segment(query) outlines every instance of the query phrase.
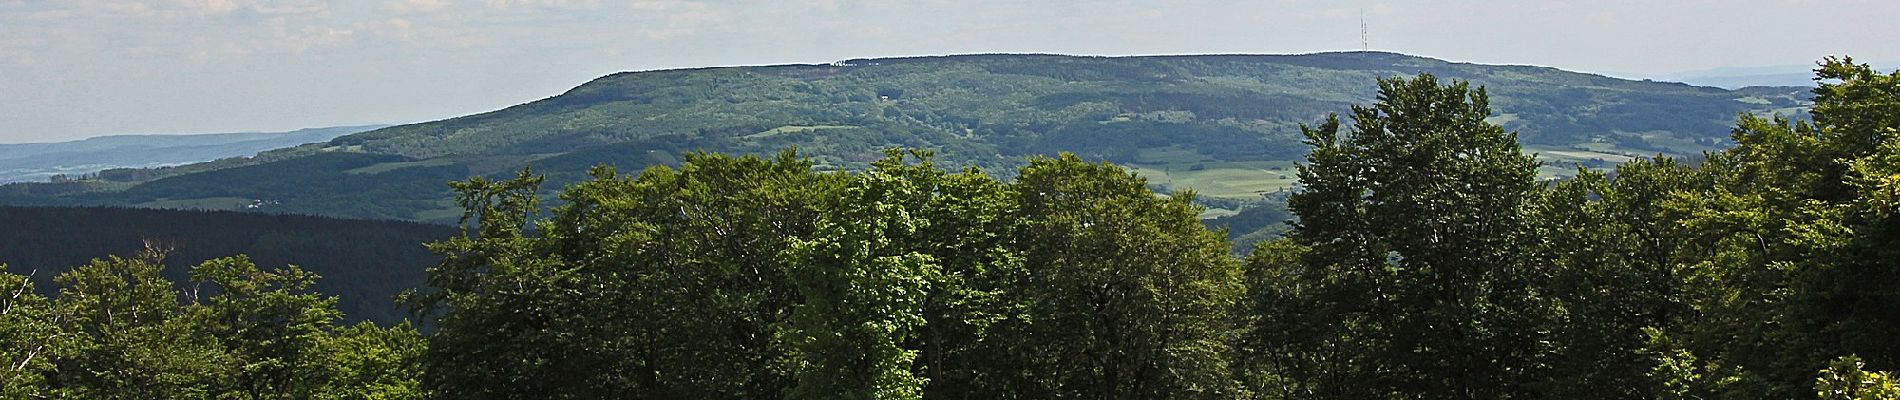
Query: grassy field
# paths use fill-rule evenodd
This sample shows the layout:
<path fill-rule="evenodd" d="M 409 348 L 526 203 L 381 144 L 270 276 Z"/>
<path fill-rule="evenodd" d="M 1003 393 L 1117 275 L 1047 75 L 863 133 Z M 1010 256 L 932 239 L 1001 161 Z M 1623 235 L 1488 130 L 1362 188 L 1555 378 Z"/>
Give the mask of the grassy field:
<path fill-rule="evenodd" d="M 1162 186 L 1171 191 L 1192 189 L 1202 196 L 1244 200 L 1258 199 L 1265 194 L 1289 189 L 1297 183 L 1292 161 L 1246 161 L 1234 162 L 1213 160 L 1191 150 L 1177 147 L 1141 149 L 1137 162 L 1126 166 L 1153 184 Z"/>
<path fill-rule="evenodd" d="M 346 170 L 345 173 L 353 175 L 378 174 L 404 168 L 454 165 L 456 160 L 448 158 L 439 158 L 427 160 L 404 162 L 396 162 L 380 163 L 359 168 Z"/>
<path fill-rule="evenodd" d="M 1257 199 L 1266 194 L 1291 188 L 1298 181 L 1291 171 L 1269 169 L 1246 165 L 1251 163 L 1216 163 L 1221 164 L 1244 164 L 1240 165 L 1212 165 L 1200 170 L 1177 170 L 1140 165 L 1129 165 L 1132 170 L 1153 184 L 1160 184 L 1172 191 L 1191 189 L 1203 196 L 1237 199 Z"/>
<path fill-rule="evenodd" d="M 1202 196 L 1243 200 L 1257 199 L 1266 194 L 1293 188 L 1297 183 L 1294 161 L 1262 161 L 1230 162 L 1213 160 L 1189 149 L 1169 147 L 1140 150 L 1137 161 L 1126 166 L 1153 184 L 1171 190 L 1193 189 Z M 1579 167 L 1606 172 L 1617 164 L 1647 157 L 1643 151 L 1618 148 L 1608 143 L 1585 143 L 1568 146 L 1526 146 L 1522 150 L 1537 157 L 1544 164 L 1537 170 L 1540 180 L 1574 176 Z"/>
<path fill-rule="evenodd" d="M 1536 157 L 1543 163 L 1538 172 L 1539 178 L 1545 179 L 1574 176 L 1579 167 L 1600 171 L 1606 171 L 1621 163 L 1643 158 L 1652 157 L 1655 153 L 1651 151 L 1624 149 L 1608 143 L 1582 143 L 1566 146 L 1549 146 L 1527 145 L 1523 147 L 1523 151 Z M 1673 156 L 1682 156 L 1686 154 L 1669 154 Z"/>
<path fill-rule="evenodd" d="M 1198 218 L 1205 220 L 1235 215 L 1239 214 L 1239 211 L 1221 208 L 1214 208 L 1210 207 L 1204 209 Z"/>
<path fill-rule="evenodd" d="M 210 197 L 206 198 L 186 199 L 162 199 L 138 204 L 134 206 L 145 208 L 186 209 L 213 210 L 238 210 L 253 203 L 253 199 L 233 197 Z"/>
<path fill-rule="evenodd" d="M 793 133 L 814 131 L 836 129 L 847 129 L 858 128 L 857 126 L 843 125 L 819 125 L 807 126 L 787 125 L 744 136 L 745 139 L 759 139 L 789 133 Z"/>
<path fill-rule="evenodd" d="M 413 220 L 430 223 L 451 224 L 457 223 L 463 214 L 464 210 L 457 208 L 444 208 L 419 211 L 411 215 Z"/>

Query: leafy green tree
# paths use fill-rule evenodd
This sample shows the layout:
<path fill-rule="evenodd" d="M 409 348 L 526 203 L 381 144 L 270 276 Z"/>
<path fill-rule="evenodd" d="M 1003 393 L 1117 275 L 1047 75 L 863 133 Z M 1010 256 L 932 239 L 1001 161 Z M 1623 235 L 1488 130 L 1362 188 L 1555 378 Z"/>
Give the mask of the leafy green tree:
<path fill-rule="evenodd" d="M 1316 323 L 1337 329 L 1315 346 L 1330 352 L 1312 379 L 1320 397 L 1528 398 L 1542 368 L 1539 362 L 1547 303 L 1535 289 L 1541 280 L 1528 255 L 1534 242 L 1527 210 L 1539 187 L 1533 179 L 1537 161 L 1519 151 L 1515 135 L 1485 121 L 1490 113 L 1486 92 L 1458 82 L 1443 86 L 1429 74 L 1411 78 L 1382 79 L 1376 104 L 1353 109 L 1354 127 L 1342 137 L 1336 118 L 1304 131 L 1313 150 L 1299 172 L 1306 189 L 1292 196 L 1289 208 L 1301 218 L 1288 237 L 1309 249 L 1302 260 L 1313 273 L 1299 274 L 1314 302 L 1311 312 L 1327 318 Z"/>
<path fill-rule="evenodd" d="M 791 260 L 781 256 L 795 239 L 811 237 L 819 202 L 830 194 L 836 178 L 813 173 L 810 164 L 787 152 L 773 159 L 702 154 L 688 155 L 679 170 L 653 167 L 634 179 L 616 178 L 602 170 L 594 180 L 571 188 L 562 195 L 569 205 L 557 210 L 548 238 L 555 254 L 582 269 L 585 282 L 603 289 L 604 305 L 589 317 L 575 316 L 575 327 L 598 326 L 602 341 L 620 342 L 633 353 L 603 357 L 625 359 L 637 385 L 628 389 L 660 398 L 681 397 L 752 398 L 785 396 L 791 387 L 794 368 L 791 345 L 783 330 L 801 297 L 790 280 Z"/>
<path fill-rule="evenodd" d="M 445 253 L 444 264 L 431 272 L 437 291 L 422 297 L 444 307 L 438 332 L 430 337 L 427 387 L 439 396 L 462 398 L 779 398 L 789 393 L 796 364 L 785 328 L 801 297 L 789 279 L 790 260 L 781 256 L 794 239 L 811 237 L 819 200 L 832 193 L 838 177 L 813 173 L 810 165 L 787 152 L 774 159 L 703 154 L 688 155 L 681 169 L 653 168 L 628 178 L 607 167 L 594 170 L 595 178 L 562 191 L 565 204 L 531 230 L 524 226 L 533 214 L 534 178 L 526 174 L 505 182 L 470 181 L 459 185 L 478 234 L 435 245 Z"/>
<path fill-rule="evenodd" d="M 1018 374 L 1018 369 L 998 357 L 1010 342 L 1005 335 L 991 335 L 991 328 L 1004 319 L 1021 316 L 1024 306 L 1006 291 L 1009 278 L 1021 273 L 1021 256 L 1008 248 L 1016 223 L 1008 217 L 1017 205 L 1009 186 L 975 169 L 951 175 L 932 163 L 932 152 L 887 150 L 885 159 L 873 163 L 873 169 L 856 175 L 825 209 L 818 222 L 821 230 L 791 249 L 808 303 L 799 307 L 798 329 L 810 350 L 801 352 L 808 364 L 802 374 L 817 380 L 801 381 L 799 392 L 816 398 L 833 396 L 973 398 L 1007 395 L 1001 378 Z M 862 367 L 867 352 L 884 361 L 876 367 Z M 885 311 L 867 312 L 864 307 L 884 303 Z"/>
<path fill-rule="evenodd" d="M 47 377 L 55 372 L 53 361 L 67 351 L 69 336 L 59 329 L 54 305 L 36 290 L 29 276 L 13 274 L 7 271 L 5 265 L 0 265 L 0 397 L 11 398 L 55 397 L 47 384 Z"/>
<path fill-rule="evenodd" d="M 1687 235 L 1676 222 L 1681 217 L 1663 208 L 1673 196 L 1705 190 L 1707 176 L 1669 158 L 1630 161 L 1616 168 L 1614 180 L 1601 173 L 1580 170 L 1576 178 L 1553 184 L 1534 205 L 1532 214 L 1541 244 L 1533 250 L 1551 278 L 1542 290 L 1560 303 L 1551 323 L 1553 349 L 1549 359 L 1550 381 L 1541 384 L 1545 393 L 1559 397 L 1654 398 L 1663 390 L 1662 382 L 1649 375 L 1662 357 L 1681 349 L 1653 349 L 1646 328 L 1659 335 L 1675 332 L 1690 321 L 1681 291 L 1688 281 L 1676 271 Z"/>
<path fill-rule="evenodd" d="M 1737 147 L 1711 156 L 1702 169 L 1715 177 L 1712 189 L 1678 197 L 1667 203 L 1689 230 L 1691 247 L 1678 270 L 1689 280 L 1683 293 L 1696 322 L 1678 332 L 1688 350 L 1713 369 L 1728 371 L 1733 382 L 1716 395 L 1733 398 L 1806 397 L 1810 373 L 1825 366 L 1832 355 L 1860 354 L 1882 361 L 1900 357 L 1900 347 L 1884 333 L 1900 330 L 1900 320 L 1889 311 L 1900 307 L 1900 290 L 1884 283 L 1900 279 L 1899 247 L 1892 202 L 1899 156 L 1900 104 L 1892 100 L 1900 91 L 1900 79 L 1843 58 L 1823 60 L 1817 74 L 1812 122 L 1742 115 L 1733 133 Z"/>
<path fill-rule="evenodd" d="M 319 393 L 329 379 L 325 344 L 331 337 L 330 330 L 342 314 L 335 309 L 336 298 L 308 292 L 318 277 L 294 266 L 273 271 L 263 270 L 243 256 L 205 261 L 190 272 L 194 281 L 210 285 L 197 288 L 215 293 L 201 306 L 191 308 L 191 314 L 178 316 L 196 322 L 197 327 L 222 343 L 231 363 L 233 391 L 248 399 L 294 399 L 309 398 Z"/>
<path fill-rule="evenodd" d="M 1022 252 L 1011 248 L 1018 238 L 1019 221 L 1012 217 L 1020 205 L 1012 187 L 978 170 L 971 169 L 955 174 L 912 172 L 907 175 L 926 177 L 932 197 L 917 214 L 930 223 L 918 231 L 908 246 L 935 259 L 940 272 L 930 286 L 922 308 L 925 324 L 917 339 L 922 358 L 920 368 L 927 379 L 925 398 L 986 398 L 1009 397 L 1008 378 L 1022 375 L 1018 364 L 1009 363 L 1004 355 L 1016 341 L 996 327 L 1005 320 L 1024 318 L 1028 306 L 1022 296 L 1012 296 L 1011 285 L 1025 273 Z M 934 168 L 927 153 L 922 153 L 919 165 L 904 167 L 912 169 Z"/>
<path fill-rule="evenodd" d="M 340 363 L 336 360 L 360 359 L 389 351 L 372 346 L 341 346 L 333 323 L 340 318 L 333 298 L 306 291 L 318 277 L 294 267 L 264 271 L 242 256 L 210 260 L 193 268 L 194 283 L 182 291 L 160 275 L 163 252 L 149 250 L 137 258 L 108 257 L 59 275 L 60 293 L 49 301 L 35 300 L 42 309 L 19 308 L 4 315 L 31 319 L 1 321 L 0 331 L 34 334 L 18 344 L 42 361 L 24 357 L 9 364 L 25 375 L 8 375 L 7 391 L 33 398 L 164 399 L 421 398 L 413 384 L 406 387 L 357 387 L 356 383 L 399 382 L 420 372 L 414 363 Z M 402 331 L 364 325 L 350 332 L 355 335 L 389 332 L 397 339 Z M 408 330 L 411 352 L 419 351 L 419 336 Z"/>
<path fill-rule="evenodd" d="M 421 387 L 421 358 L 425 351 L 426 342 L 421 334 L 408 323 L 385 328 L 365 322 L 345 328 L 336 330 L 333 335 L 322 343 L 325 358 L 319 367 L 329 375 L 328 381 L 309 398 L 322 400 L 416 400 L 428 398 Z"/>
<path fill-rule="evenodd" d="M 1032 159 L 1012 185 L 1022 199 L 1015 218 L 1023 225 L 1017 236 L 1026 266 L 1009 293 L 1027 305 L 1025 318 L 1008 322 L 1018 344 L 1002 356 L 1020 366 L 1023 382 L 1010 384 L 1012 397 L 1110 399 L 1151 398 L 1221 398 L 1234 390 L 1227 363 L 1229 315 L 1240 294 L 1240 272 L 1221 234 L 1201 227 L 1191 191 L 1162 198 L 1148 189 L 1145 181 L 1117 166 L 1087 162 L 1067 154 L 1060 157 Z"/>
<path fill-rule="evenodd" d="M 99 399 L 198 399 L 218 397 L 231 391 L 241 370 L 219 339 L 186 316 L 189 310 L 181 301 L 181 293 L 159 275 L 161 255 L 151 252 L 140 258 L 107 257 L 58 276 L 61 330 L 73 336 L 76 344 L 69 356 L 55 361 L 58 374 L 50 384 L 72 397 Z"/>
<path fill-rule="evenodd" d="M 464 206 L 464 235 L 429 245 L 443 260 L 429 269 L 431 291 L 409 298 L 427 312 L 443 312 L 437 322 L 439 333 L 431 336 L 428 355 L 425 359 L 425 390 L 459 398 L 559 398 L 557 390 L 577 377 L 575 371 L 562 371 L 551 364 L 562 358 L 548 326 L 550 316 L 567 311 L 561 304 L 547 300 L 564 291 L 555 282 L 562 278 L 553 262 L 532 254 L 533 238 L 526 236 L 529 220 L 539 209 L 536 193 L 540 179 L 524 169 L 515 179 L 492 181 L 480 177 L 450 184 L 458 193 L 458 203 Z"/>
<path fill-rule="evenodd" d="M 1292 399 L 1313 397 L 1315 389 L 1311 378 L 1319 374 L 1317 370 L 1326 360 L 1316 349 L 1331 333 L 1321 315 L 1308 312 L 1313 300 L 1303 275 L 1315 273 L 1301 263 L 1307 249 L 1291 240 L 1279 239 L 1258 244 L 1243 261 L 1245 293 L 1234 319 L 1239 332 L 1232 358 L 1237 381 L 1242 385 L 1242 397 L 1260 399 Z"/>
<path fill-rule="evenodd" d="M 915 399 L 922 398 L 925 380 L 913 371 L 919 351 L 905 345 L 926 323 L 922 308 L 932 284 L 942 274 L 935 257 L 917 251 L 916 236 L 932 223 L 922 211 L 933 198 L 933 186 L 944 174 L 928 164 L 905 166 L 901 155 L 894 153 L 848 183 L 818 220 L 813 238 L 796 241 L 787 253 L 797 263 L 790 277 L 807 302 L 796 308 L 792 321 L 803 365 L 798 374 L 799 383 L 791 397 L 801 399 Z"/>
<path fill-rule="evenodd" d="M 1858 357 L 1850 355 L 1841 357 L 1830 363 L 1829 367 L 1821 371 L 1815 381 L 1814 389 L 1821 400 L 1887 400 L 1900 399 L 1900 383 L 1890 373 L 1883 371 L 1868 371 L 1863 369 L 1864 364 Z"/>

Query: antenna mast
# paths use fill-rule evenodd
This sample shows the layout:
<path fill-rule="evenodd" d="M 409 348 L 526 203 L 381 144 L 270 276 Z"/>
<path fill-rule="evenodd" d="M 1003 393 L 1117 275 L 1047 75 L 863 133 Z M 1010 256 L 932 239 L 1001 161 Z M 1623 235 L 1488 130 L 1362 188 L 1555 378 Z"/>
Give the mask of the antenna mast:
<path fill-rule="evenodd" d="M 1369 52 L 1369 42 L 1367 32 L 1367 25 L 1365 19 L 1364 9 L 1360 8 L 1359 13 L 1361 29 L 1362 48 L 1362 52 Z"/>

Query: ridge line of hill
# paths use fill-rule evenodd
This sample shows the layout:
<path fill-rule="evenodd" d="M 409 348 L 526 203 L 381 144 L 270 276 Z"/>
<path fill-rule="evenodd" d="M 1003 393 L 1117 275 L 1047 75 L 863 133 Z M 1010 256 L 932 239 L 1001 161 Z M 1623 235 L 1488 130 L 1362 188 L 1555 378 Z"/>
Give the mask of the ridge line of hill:
<path fill-rule="evenodd" d="M 1324 52 L 1296 55 L 1245 54 L 1113 56 L 978 54 L 848 59 L 833 63 L 710 67 L 617 72 L 592 79 L 559 94 L 495 110 L 341 136 L 325 142 L 269 151 L 254 156 L 167 168 L 115 171 L 91 182 L 0 186 L 0 204 L 74 205 L 87 204 L 169 208 L 237 209 L 368 218 L 450 222 L 459 216 L 444 183 L 476 176 L 505 177 L 529 164 L 548 177 L 548 190 L 585 179 L 589 168 L 601 164 L 627 171 L 678 164 L 677 154 L 694 151 L 764 155 L 795 147 L 821 170 L 855 170 L 880 157 L 884 147 L 933 149 L 945 167 L 1011 171 L 1029 156 L 1067 152 L 1128 166 L 1162 191 L 1195 188 L 1214 219 L 1270 204 L 1297 184 L 1290 167 L 1305 154 L 1299 128 L 1373 100 L 1377 78 L 1425 73 L 1486 88 L 1495 113 L 1490 121 L 1517 132 L 1526 149 L 1545 160 L 1544 177 L 1573 175 L 1577 168 L 1603 169 L 1625 160 L 1659 154 L 1688 157 L 1729 146 L 1727 135 L 1737 114 L 1803 116 L 1810 93 L 1795 87 L 1728 89 L 1625 79 L 1540 66 L 1464 63 L 1390 52 Z"/>

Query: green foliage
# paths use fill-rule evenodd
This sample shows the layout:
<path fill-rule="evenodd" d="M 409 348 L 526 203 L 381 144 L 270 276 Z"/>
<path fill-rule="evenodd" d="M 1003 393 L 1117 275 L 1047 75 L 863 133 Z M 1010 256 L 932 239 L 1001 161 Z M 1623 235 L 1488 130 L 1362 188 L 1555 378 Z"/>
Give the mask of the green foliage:
<path fill-rule="evenodd" d="M 4 264 L 0 264 L 0 297 L 0 397 L 13 398 L 26 398 L 37 393 L 46 386 L 46 376 L 54 371 L 54 358 L 70 351 L 70 335 L 62 332 L 54 316 L 58 310 L 49 300 L 32 289 L 33 284 L 28 276 L 8 273 Z"/>
<path fill-rule="evenodd" d="M 1689 384 L 1695 366 L 1681 357 L 1694 358 L 1663 336 L 1688 322 L 1682 292 L 1690 280 L 1678 272 L 1675 262 L 1683 257 L 1685 232 L 1662 207 L 1675 193 L 1696 190 L 1706 185 L 1706 176 L 1669 158 L 1630 161 L 1616 169 L 1616 177 L 1580 170 L 1576 179 L 1553 184 L 1534 205 L 1532 213 L 1541 242 L 1534 253 L 1547 266 L 1549 280 L 1542 291 L 1561 304 L 1552 317 L 1554 348 L 1548 362 L 1554 373 L 1544 388 L 1562 396 L 1656 397 L 1663 390 Z"/>
<path fill-rule="evenodd" d="M 1022 345 L 1010 355 L 1021 358 L 1034 392 L 1016 392 L 1025 397 L 1128 398 L 1220 398 L 1233 391 L 1226 361 L 1229 312 L 1240 293 L 1240 273 L 1221 235 L 1201 227 L 1191 191 L 1164 198 L 1152 193 L 1141 179 L 1114 165 L 1091 163 L 1067 154 L 1060 157 L 1032 159 L 1012 185 L 1023 199 L 1018 218 L 1024 225 L 1017 241 L 1023 245 L 1026 269 L 1017 289 L 1028 305 L 1030 320 L 1022 321 Z"/>
<path fill-rule="evenodd" d="M 1311 397 L 1314 392 L 1305 378 L 1317 375 L 1322 359 L 1302 353 L 1302 346 L 1330 332 L 1318 320 L 1324 316 L 1301 312 L 1313 304 L 1313 297 L 1298 274 L 1310 273 L 1300 264 L 1308 249 L 1291 240 L 1282 239 L 1259 243 L 1243 261 L 1245 293 L 1235 315 L 1235 327 L 1239 332 L 1232 358 L 1236 379 L 1241 387 L 1241 398 L 1270 398 L 1285 399 Z"/>
<path fill-rule="evenodd" d="M 1858 357 L 1850 355 L 1841 357 L 1830 363 L 1828 369 L 1821 370 L 1813 388 L 1821 400 L 1885 400 L 1900 399 L 1900 383 L 1895 380 L 1889 372 L 1881 371 L 1867 371 L 1863 369 L 1864 364 Z"/>
<path fill-rule="evenodd" d="M 923 212 L 943 173 L 929 164 L 905 165 L 901 154 L 894 152 L 842 188 L 817 221 L 813 239 L 796 241 L 787 252 L 796 264 L 790 277 L 805 299 L 791 319 L 798 350 L 806 359 L 791 399 L 921 399 L 926 381 L 911 371 L 919 352 L 904 345 L 926 322 L 922 309 L 931 284 L 942 273 L 934 258 L 911 247 L 915 237 L 932 223 Z"/>
<path fill-rule="evenodd" d="M 60 360 L 53 387 L 63 389 L 76 397 L 107 399 L 179 399 L 212 397 L 216 393 L 236 392 L 232 378 L 236 363 L 214 336 L 194 328 L 193 319 L 181 317 L 189 312 L 169 282 L 158 275 L 159 265 L 154 259 L 128 259 L 112 257 L 67 272 L 58 278 L 61 288 L 58 298 L 64 308 L 63 330 L 75 336 L 77 347 L 70 358 Z"/>
<path fill-rule="evenodd" d="M 1886 181 L 1898 170 L 1892 169 L 1900 110 L 1890 99 L 1900 91 L 1900 80 L 1843 59 L 1827 59 L 1821 64 L 1812 123 L 1742 116 L 1734 132 L 1737 148 L 1713 155 L 1701 170 L 1710 175 L 1710 187 L 1676 194 L 1666 204 L 1666 213 L 1688 229 L 1684 249 L 1675 261 L 1685 281 L 1681 294 L 1691 319 L 1671 333 L 1704 363 L 1732 370 L 1737 382 L 1718 394 L 1732 398 L 1806 396 L 1811 372 L 1824 366 L 1834 354 L 1863 354 L 1876 361 L 1900 357 L 1900 348 L 1883 333 L 1900 329 L 1900 320 L 1889 311 L 1900 308 L 1900 292 L 1885 283 L 1900 278 L 1893 260 L 1900 255 Z"/>
<path fill-rule="evenodd" d="M 324 400 L 416 400 L 430 398 L 421 388 L 421 360 L 426 348 L 426 342 L 421 334 L 407 323 L 385 329 L 365 322 L 334 331 L 334 335 L 323 342 L 320 352 L 325 358 L 313 369 L 328 374 L 328 381 L 308 398 Z"/>
<path fill-rule="evenodd" d="M 307 398 L 313 396 L 327 377 L 310 372 L 321 370 L 328 363 L 323 357 L 324 343 L 331 336 L 329 331 L 341 314 L 335 308 L 336 299 L 307 292 L 317 277 L 294 266 L 275 271 L 263 271 L 243 256 L 207 261 L 192 270 L 192 280 L 210 285 L 199 287 L 216 293 L 204 306 L 196 309 L 198 326 L 220 341 L 231 359 L 233 384 L 249 398 Z"/>
<path fill-rule="evenodd" d="M 422 398 L 414 382 L 402 383 L 417 372 L 413 350 L 391 355 L 389 347 L 354 337 L 378 337 L 419 344 L 419 336 L 406 326 L 388 331 L 367 323 L 340 333 L 333 324 L 339 316 L 334 299 L 306 291 L 317 277 L 294 267 L 266 272 L 242 257 L 211 260 L 192 268 L 193 286 L 182 291 L 160 275 L 162 251 L 147 251 L 139 258 L 108 257 L 58 275 L 58 296 L 39 297 L 25 276 L 0 273 L 10 296 L 0 310 L 0 353 L 8 364 L 0 372 L 0 389 L 8 398 L 187 399 Z M 337 362 L 378 357 L 383 363 Z"/>
<path fill-rule="evenodd" d="M 1515 136 L 1484 120 L 1490 114 L 1485 89 L 1471 90 L 1463 81 L 1441 86 L 1432 75 L 1380 81 L 1379 103 L 1353 109 L 1354 128 L 1342 137 L 1336 118 L 1305 132 L 1314 149 L 1299 173 L 1307 188 L 1291 197 L 1289 208 L 1301 218 L 1287 237 L 1305 250 L 1298 268 L 1262 264 L 1278 271 L 1257 272 L 1295 280 L 1272 286 L 1299 285 L 1301 298 L 1289 301 L 1312 311 L 1303 323 L 1323 330 L 1292 349 L 1303 360 L 1284 364 L 1318 363 L 1307 375 L 1288 376 L 1323 397 L 1529 398 L 1539 377 L 1545 303 L 1533 285 L 1540 280 L 1528 256 L 1534 242 L 1527 210 L 1537 191 L 1533 178 L 1536 161 L 1519 151 Z M 1256 337 L 1287 337 L 1286 333 L 1256 333 Z"/>
<path fill-rule="evenodd" d="M 782 398 L 790 387 L 793 369 L 783 329 L 798 294 L 788 279 L 789 262 L 780 256 L 794 238 L 810 238 L 817 203 L 836 179 L 813 173 L 809 164 L 786 154 L 774 160 L 691 154 L 679 170 L 654 167 L 631 179 L 608 168 L 596 169 L 595 179 L 566 189 L 553 216 L 531 231 L 525 225 L 534 211 L 536 179 L 526 174 L 503 182 L 480 180 L 457 184 L 476 230 L 433 246 L 445 260 L 431 271 L 432 292 L 418 297 L 444 311 L 436 334 L 430 337 L 428 384 L 438 395 L 455 398 L 593 398 L 634 395 L 656 398 Z"/>
<path fill-rule="evenodd" d="M 1813 123 L 1742 115 L 1734 132 L 1737 148 L 1712 154 L 1697 166 L 1661 157 L 1628 162 L 1607 175 L 1579 169 L 1575 178 L 1540 187 L 1529 182 L 1534 165 L 1499 128 L 1485 123 L 1485 91 L 1469 92 L 1460 84 L 1439 87 L 1430 77 L 1382 81 L 1380 103 L 1354 110 L 1355 129 L 1342 136 L 1336 118 L 1306 132 L 1314 148 L 1300 172 L 1305 188 L 1291 197 L 1289 207 L 1299 218 L 1285 242 L 1264 243 L 1249 259 L 1248 302 L 1236 361 L 1257 369 L 1237 377 L 1257 396 L 1330 398 L 1417 397 L 1806 398 L 1812 372 L 1826 364 L 1828 356 L 1848 352 L 1893 357 L 1893 340 L 1875 338 L 1896 330 L 1897 293 L 1885 283 L 1896 278 L 1892 195 L 1899 110 L 1887 99 L 1900 90 L 1900 81 L 1844 60 L 1829 60 L 1817 71 L 1825 81 L 1817 91 Z"/>
<path fill-rule="evenodd" d="M 936 167 L 929 151 L 893 152 L 862 174 L 820 174 L 787 152 L 775 160 L 702 154 L 687 155 L 680 169 L 654 168 L 627 179 L 604 167 L 592 179 L 564 190 L 553 216 L 528 229 L 537 182 L 530 174 L 506 181 L 477 180 L 456 184 L 470 215 L 470 234 L 433 245 L 445 261 L 430 271 L 433 290 L 415 298 L 443 312 L 428 349 L 425 385 L 437 395 L 456 398 L 597 398 L 602 396 L 752 398 L 1040 397 L 1061 394 L 1093 398 L 1175 396 L 1210 398 L 1233 391 L 1227 363 L 1227 319 L 1239 290 L 1238 273 L 1220 236 L 1201 227 L 1190 195 L 1159 197 L 1121 167 L 1083 162 L 1075 156 L 1032 161 L 1010 185 L 975 170 L 951 174 Z"/>

